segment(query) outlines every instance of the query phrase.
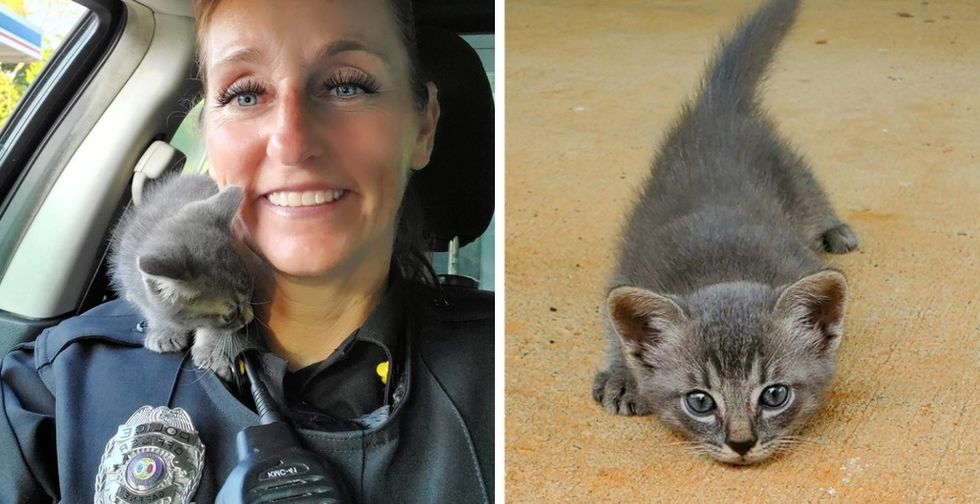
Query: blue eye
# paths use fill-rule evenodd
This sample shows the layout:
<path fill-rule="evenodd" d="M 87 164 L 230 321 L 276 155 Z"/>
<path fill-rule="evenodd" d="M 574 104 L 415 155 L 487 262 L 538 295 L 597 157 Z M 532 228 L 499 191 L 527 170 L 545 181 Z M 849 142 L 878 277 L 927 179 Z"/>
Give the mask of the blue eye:
<path fill-rule="evenodd" d="M 257 95 L 254 93 L 248 92 L 250 93 L 242 93 L 237 96 L 237 102 L 238 106 L 244 107 L 248 107 L 253 106 L 257 103 Z"/>
<path fill-rule="evenodd" d="M 379 84 L 376 78 L 369 74 L 358 70 L 348 68 L 343 69 L 326 79 L 323 83 L 325 89 L 330 97 L 343 100 L 348 99 L 363 99 L 365 95 L 373 94 L 379 92 Z"/>
<path fill-rule="evenodd" d="M 687 393 L 685 401 L 689 409 L 695 414 L 699 416 L 704 416 L 709 414 L 716 409 L 716 405 L 711 395 L 706 392 L 698 390 Z"/>
<path fill-rule="evenodd" d="M 786 385 L 778 384 L 765 388 L 760 396 L 759 401 L 763 406 L 770 408 L 777 408 L 783 405 L 787 401 L 789 394 L 789 389 Z"/>
<path fill-rule="evenodd" d="M 222 107 L 230 103 L 234 100 L 236 105 L 240 107 L 251 107 L 257 105 L 259 95 L 263 94 L 265 90 L 259 83 L 253 80 L 248 79 L 234 83 L 228 88 L 218 93 L 215 98 L 218 107 Z"/>
<path fill-rule="evenodd" d="M 356 96 L 360 93 L 361 89 L 357 86 L 352 84 L 343 84 L 334 87 L 330 90 L 333 95 L 340 98 L 350 98 Z"/>

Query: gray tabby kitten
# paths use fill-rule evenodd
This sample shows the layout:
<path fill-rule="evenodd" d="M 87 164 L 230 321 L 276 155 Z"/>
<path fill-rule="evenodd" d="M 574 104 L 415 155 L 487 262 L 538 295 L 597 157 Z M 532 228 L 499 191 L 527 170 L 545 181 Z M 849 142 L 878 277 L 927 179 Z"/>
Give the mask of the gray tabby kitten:
<path fill-rule="evenodd" d="M 742 465 L 761 461 L 799 440 L 792 435 L 817 408 L 834 374 L 847 290 L 844 275 L 821 264 L 818 252 L 844 253 L 857 248 L 857 236 L 835 213 L 804 161 L 778 134 L 760 106 L 756 90 L 775 49 L 794 21 L 799 0 L 772 0 L 740 24 L 709 67 L 698 97 L 686 106 L 654 162 L 652 172 L 623 231 L 618 269 L 607 299 L 606 320 L 608 347 L 606 367 L 594 378 L 593 397 L 609 412 L 626 415 L 656 413 L 667 426 L 689 437 L 697 450 L 723 462 Z"/>
<path fill-rule="evenodd" d="M 226 380 L 232 379 L 232 361 L 242 349 L 258 346 L 256 337 L 239 333 L 253 318 L 251 302 L 253 278 L 229 229 L 243 197 L 243 189 L 231 186 L 220 192 L 216 184 L 209 176 L 174 176 L 151 187 L 141 206 L 128 208 L 114 232 L 110 262 L 110 273 L 114 289 L 139 308 L 147 319 L 145 347 L 156 352 L 176 352 L 186 349 L 193 331 L 194 340 L 191 352 L 194 363 L 200 368 L 213 371 Z"/>

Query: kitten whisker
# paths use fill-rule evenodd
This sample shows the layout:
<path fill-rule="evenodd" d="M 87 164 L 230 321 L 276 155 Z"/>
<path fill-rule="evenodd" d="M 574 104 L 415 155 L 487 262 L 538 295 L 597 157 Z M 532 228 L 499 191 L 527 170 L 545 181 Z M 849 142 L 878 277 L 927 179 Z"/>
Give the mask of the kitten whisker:
<path fill-rule="evenodd" d="M 253 320 L 255 321 L 263 327 L 269 330 L 270 331 L 272 330 L 270 326 L 266 323 L 261 320 L 261 318 L 257 317 Z"/>
<path fill-rule="evenodd" d="M 813 445 L 819 446 L 825 444 L 817 440 L 800 436 L 783 436 L 779 439 L 789 441 L 795 443 Z"/>

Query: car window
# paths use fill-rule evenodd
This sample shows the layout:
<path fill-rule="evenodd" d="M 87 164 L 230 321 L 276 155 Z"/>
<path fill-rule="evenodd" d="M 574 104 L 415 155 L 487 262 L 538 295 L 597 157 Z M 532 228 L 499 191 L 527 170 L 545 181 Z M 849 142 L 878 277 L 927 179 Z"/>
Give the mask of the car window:
<path fill-rule="evenodd" d="M 479 289 L 494 290 L 494 217 L 483 235 L 460 249 L 455 273 L 476 279 Z M 205 148 L 199 127 L 200 113 L 203 102 L 199 101 L 188 112 L 171 140 L 171 145 L 186 156 L 183 172 L 194 174 L 206 173 L 208 169 Z M 491 90 L 495 92 L 494 49 L 494 38 L 492 34 L 478 34 L 476 35 L 462 35 L 463 39 L 473 47 L 479 56 L 491 85 Z M 444 274 L 449 272 L 450 256 L 448 252 L 432 253 L 432 263 L 437 273 Z"/>
<path fill-rule="evenodd" d="M 77 292 L 91 282 L 88 266 L 92 261 L 79 260 L 73 254 L 81 249 L 75 245 L 86 240 L 85 227 L 60 223 L 81 212 L 63 212 L 70 204 L 62 194 L 47 200 L 87 132 L 99 118 L 98 107 L 113 100 L 115 87 L 106 83 L 95 70 L 103 68 L 127 17 L 124 5 L 110 0 L 85 0 L 86 7 L 69 0 L 0 0 L 0 351 L 7 351 L 13 344 L 31 339 L 43 329 L 75 311 Z M 93 193 L 68 183 L 81 200 Z M 56 251 L 64 260 L 60 262 L 39 252 Z M 89 200 L 85 207 L 102 211 Z M 39 235 L 58 244 L 38 239 Z M 107 66 L 118 70 L 121 64 Z"/>
<path fill-rule="evenodd" d="M 72 28 L 87 11 L 84 7 L 69 0 L 45 0 L 41 1 L 11 0 L 0 0 L 0 127 L 5 126 L 15 108 Z"/>

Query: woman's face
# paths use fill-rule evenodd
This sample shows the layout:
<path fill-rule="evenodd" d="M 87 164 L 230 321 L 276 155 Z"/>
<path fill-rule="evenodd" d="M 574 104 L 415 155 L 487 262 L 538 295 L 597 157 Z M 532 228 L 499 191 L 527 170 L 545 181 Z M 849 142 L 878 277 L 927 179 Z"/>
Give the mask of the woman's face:
<path fill-rule="evenodd" d="M 249 245 L 281 274 L 302 279 L 318 279 L 353 275 L 365 268 L 388 268 L 399 208 L 409 169 L 420 169 L 428 162 L 438 110 L 433 91 L 425 112 L 416 108 L 410 83 L 408 54 L 386 0 L 225 0 L 216 8 L 202 40 L 207 81 L 204 125 L 211 173 L 220 186 L 241 185 L 247 193 L 240 213 Z"/>

